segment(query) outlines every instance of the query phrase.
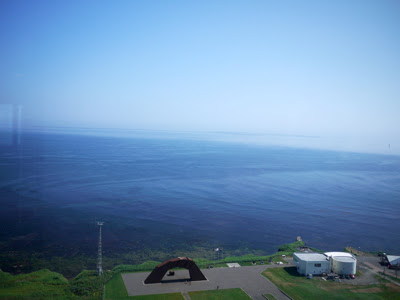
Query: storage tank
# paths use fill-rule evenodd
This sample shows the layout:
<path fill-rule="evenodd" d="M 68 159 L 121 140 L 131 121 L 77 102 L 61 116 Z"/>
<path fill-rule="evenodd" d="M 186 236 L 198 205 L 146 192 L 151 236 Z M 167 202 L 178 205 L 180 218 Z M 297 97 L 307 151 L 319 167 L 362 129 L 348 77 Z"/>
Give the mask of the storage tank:
<path fill-rule="evenodd" d="M 332 263 L 332 272 L 339 274 L 347 275 L 356 273 L 356 260 L 354 257 L 346 256 L 333 256 L 331 257 Z"/>

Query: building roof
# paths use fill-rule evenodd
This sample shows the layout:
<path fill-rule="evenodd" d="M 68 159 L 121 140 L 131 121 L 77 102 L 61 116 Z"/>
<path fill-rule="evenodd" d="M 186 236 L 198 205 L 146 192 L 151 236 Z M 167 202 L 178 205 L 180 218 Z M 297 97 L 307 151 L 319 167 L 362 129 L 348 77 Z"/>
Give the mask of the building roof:
<path fill-rule="evenodd" d="M 357 260 L 353 257 L 345 256 L 333 256 L 333 260 L 343 262 L 354 262 Z"/>
<path fill-rule="evenodd" d="M 327 261 L 327 257 L 325 255 L 318 253 L 294 253 L 300 260 L 305 261 L 314 261 L 312 262 L 319 261 L 317 262 L 323 261 Z"/>
<path fill-rule="evenodd" d="M 388 262 L 392 265 L 400 264 L 400 256 L 388 255 L 386 255 Z"/>
<path fill-rule="evenodd" d="M 323 254 L 330 258 L 331 257 L 350 257 L 354 259 L 356 259 L 354 255 L 350 253 L 346 252 L 327 252 Z"/>

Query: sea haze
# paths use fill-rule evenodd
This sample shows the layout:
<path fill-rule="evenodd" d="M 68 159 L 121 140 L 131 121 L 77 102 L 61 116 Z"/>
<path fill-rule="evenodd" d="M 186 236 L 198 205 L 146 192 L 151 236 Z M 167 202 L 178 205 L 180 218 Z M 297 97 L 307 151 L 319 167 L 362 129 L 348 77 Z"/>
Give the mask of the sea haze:
<path fill-rule="evenodd" d="M 400 156 L 352 153 L 267 146 L 247 145 L 224 142 L 179 139 L 111 137 L 70 134 L 26 133 L 20 137 L 20 144 L 16 146 L 1 145 L 0 195 L 2 204 L 0 236 L 3 250 L 26 248 L 39 252 L 45 249 L 64 254 L 71 250 L 92 253 L 96 246 L 97 234 L 95 220 L 104 220 L 104 250 L 110 252 L 139 251 L 144 248 L 156 248 L 193 246 L 260 249 L 267 253 L 273 253 L 280 244 L 291 242 L 299 235 L 311 246 L 329 251 L 342 250 L 346 245 L 367 250 L 394 253 L 400 249 L 400 240 L 392 234 L 399 228 L 400 170 Z"/>

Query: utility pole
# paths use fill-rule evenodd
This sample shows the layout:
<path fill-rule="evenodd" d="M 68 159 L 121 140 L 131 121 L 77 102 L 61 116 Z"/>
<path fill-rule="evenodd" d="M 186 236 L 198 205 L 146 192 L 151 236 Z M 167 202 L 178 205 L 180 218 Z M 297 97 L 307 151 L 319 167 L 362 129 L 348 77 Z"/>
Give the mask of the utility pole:
<path fill-rule="evenodd" d="M 97 222 L 97 224 L 99 227 L 99 233 L 98 250 L 98 256 L 97 269 L 99 277 L 103 272 L 102 263 L 102 233 L 101 229 L 104 222 Z"/>

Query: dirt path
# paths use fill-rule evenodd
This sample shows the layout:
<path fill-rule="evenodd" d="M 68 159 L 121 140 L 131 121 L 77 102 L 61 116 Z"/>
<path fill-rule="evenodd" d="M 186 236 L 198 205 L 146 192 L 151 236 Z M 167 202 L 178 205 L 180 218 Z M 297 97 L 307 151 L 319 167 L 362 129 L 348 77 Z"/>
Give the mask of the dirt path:
<path fill-rule="evenodd" d="M 181 293 L 182 295 L 185 300 L 191 300 L 191 299 L 187 292 L 183 292 Z"/>
<path fill-rule="evenodd" d="M 400 283 L 380 273 L 382 270 L 371 263 L 369 262 L 364 262 L 362 263 L 366 266 L 375 274 L 386 280 L 387 280 L 397 285 L 398 286 L 400 286 Z"/>

